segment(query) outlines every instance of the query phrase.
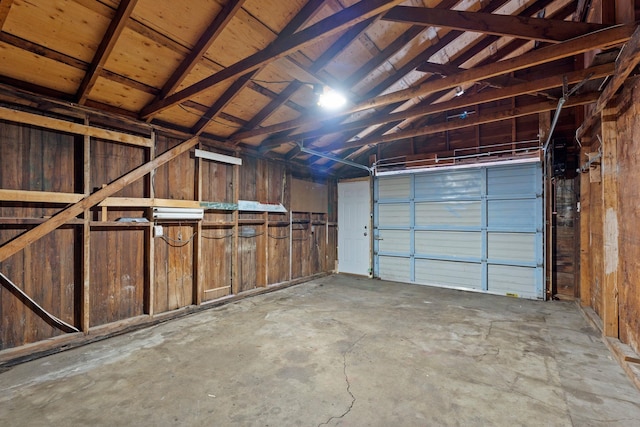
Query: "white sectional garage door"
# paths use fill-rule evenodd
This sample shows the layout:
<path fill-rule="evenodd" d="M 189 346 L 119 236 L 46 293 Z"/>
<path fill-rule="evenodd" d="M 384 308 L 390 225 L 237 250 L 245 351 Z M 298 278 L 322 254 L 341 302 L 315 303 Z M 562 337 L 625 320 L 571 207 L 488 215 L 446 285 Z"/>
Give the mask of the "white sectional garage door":
<path fill-rule="evenodd" d="M 375 182 L 374 275 L 382 279 L 472 290 L 535 299 L 544 299 L 542 171 L 540 162 L 525 163 L 457 169 L 436 169 L 415 173 L 377 176 Z"/>

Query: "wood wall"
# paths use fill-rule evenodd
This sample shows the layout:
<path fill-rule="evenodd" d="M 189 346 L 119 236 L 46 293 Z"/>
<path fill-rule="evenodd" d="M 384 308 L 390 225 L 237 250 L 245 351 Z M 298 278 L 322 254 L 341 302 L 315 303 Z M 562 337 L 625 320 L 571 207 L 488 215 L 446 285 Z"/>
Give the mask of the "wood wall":
<path fill-rule="evenodd" d="M 592 308 L 603 321 L 604 334 L 631 346 L 636 352 L 640 352 L 640 284 L 638 280 L 640 273 L 640 164 L 640 79 L 634 78 L 627 81 L 620 94 L 603 113 L 600 125 L 594 127 L 589 141 L 590 145 L 583 148 L 581 159 L 586 159 L 588 153 L 602 152 L 603 158 L 591 167 L 591 172 L 581 174 L 581 202 L 580 237 L 581 263 L 580 288 L 582 304 Z"/>
<path fill-rule="evenodd" d="M 155 315 L 216 300 L 228 296 L 333 270 L 336 256 L 336 181 L 324 179 L 315 184 L 327 187 L 329 198 L 324 196 L 324 208 L 307 212 L 302 208 L 292 211 L 291 183 L 295 178 L 285 163 L 242 155 L 243 165 L 237 166 L 196 158 L 192 152 L 187 152 L 159 167 L 151 174 L 129 185 L 83 216 L 74 219 L 0 263 L 0 271 L 50 313 L 89 335 L 98 327 L 109 326 L 116 330 L 131 319 L 150 319 Z M 180 139 L 156 134 L 153 147 L 131 145 L 66 134 L 0 121 L 0 190 L 21 190 L 19 197 L 0 196 L 0 246 L 68 206 L 69 200 L 93 192 L 180 143 Z M 14 349 L 65 334 L 50 321 L 32 311 L 9 286 L 0 286 L 0 350 Z M 222 203 L 214 209 L 206 209 L 204 221 L 162 221 L 162 237 L 154 237 L 153 222 L 118 222 L 122 218 L 149 218 L 152 206 L 184 203 L 199 206 L 201 201 Z M 285 205 L 287 213 L 239 212 L 231 208 L 238 199 Z M 199 148 L 213 152 L 220 151 L 201 140 Z M 51 202 L 32 201 L 43 195 L 45 191 Z"/>

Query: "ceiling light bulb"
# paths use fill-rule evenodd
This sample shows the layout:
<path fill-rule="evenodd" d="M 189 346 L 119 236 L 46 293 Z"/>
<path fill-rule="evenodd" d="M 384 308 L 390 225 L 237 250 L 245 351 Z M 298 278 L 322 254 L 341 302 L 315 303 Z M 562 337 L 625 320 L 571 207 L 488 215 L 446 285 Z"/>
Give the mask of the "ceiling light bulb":
<path fill-rule="evenodd" d="M 332 89 L 328 88 L 319 96 L 318 101 L 318 105 L 323 108 L 330 109 L 338 109 L 346 104 L 346 100 L 345 96 L 338 92 Z"/>
<path fill-rule="evenodd" d="M 459 87 L 456 87 L 455 94 L 456 96 L 460 96 L 464 94 L 464 90 L 461 86 L 457 86 Z"/>

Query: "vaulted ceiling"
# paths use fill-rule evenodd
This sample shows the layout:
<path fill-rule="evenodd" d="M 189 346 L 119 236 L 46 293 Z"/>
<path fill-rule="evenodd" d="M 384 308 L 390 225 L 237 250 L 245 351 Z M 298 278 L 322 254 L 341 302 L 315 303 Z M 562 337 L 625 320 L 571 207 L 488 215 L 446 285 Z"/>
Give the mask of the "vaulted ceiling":
<path fill-rule="evenodd" d="M 588 12 L 587 1 L 555 0 L 202 0 L 0 0 L 0 92 L 4 101 L 12 91 L 23 91 L 139 120 L 161 128 L 209 138 L 231 148 L 239 147 L 307 166 L 337 168 L 341 165 L 311 152 L 366 163 L 368 154 L 379 145 L 458 128 L 551 111 L 570 87 L 590 79 L 598 82 L 614 73 L 615 55 L 588 68 L 577 66 L 567 73 L 537 72 L 525 79 L 516 77 L 517 72 L 569 59 L 587 52 L 618 48 L 630 39 L 635 26 L 608 26 L 584 22 Z M 527 102 L 511 102 L 510 107 L 462 120 L 434 120 L 438 115 L 496 101 L 526 97 Z M 325 111 L 317 106 L 314 84 L 345 91 L 349 102 L 341 110 Z M 584 89 L 569 97 L 566 106 L 585 104 L 597 100 L 597 93 Z"/>

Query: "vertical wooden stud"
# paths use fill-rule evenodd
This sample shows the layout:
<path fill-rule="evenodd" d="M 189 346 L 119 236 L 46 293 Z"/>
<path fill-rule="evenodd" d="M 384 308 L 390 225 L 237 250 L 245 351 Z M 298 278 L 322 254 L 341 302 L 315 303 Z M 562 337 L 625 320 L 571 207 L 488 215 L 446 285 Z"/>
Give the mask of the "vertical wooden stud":
<path fill-rule="evenodd" d="M 236 209 L 233 213 L 233 236 L 232 259 L 232 275 L 231 294 L 238 294 L 239 290 L 239 281 L 240 277 L 239 270 L 239 232 L 240 232 L 238 223 L 239 217 L 239 211 Z M 240 187 L 239 165 L 233 165 L 233 193 L 234 203 L 238 204 Z"/>
<path fill-rule="evenodd" d="M 148 279 L 146 284 L 147 288 L 146 297 L 146 310 L 148 315 L 152 317 L 154 313 L 155 285 L 155 251 L 154 222 L 151 222 L 148 232 L 147 243 L 147 271 Z M 155 187 L 154 182 L 156 171 L 154 168 L 148 175 L 149 183 L 148 188 L 149 196 L 151 199 L 155 198 Z M 156 133 L 152 132 L 151 138 L 153 142 L 148 151 L 149 155 L 148 161 L 154 160 L 156 153 Z M 149 216 L 152 218 L 152 212 L 149 212 Z"/>
<path fill-rule="evenodd" d="M 579 219 L 580 227 L 580 275 L 579 284 L 581 305 L 587 307 L 591 306 L 591 301 L 592 295 L 591 291 L 592 285 L 591 267 L 590 246 L 590 237 L 591 233 L 590 224 L 590 188 L 590 175 L 587 171 L 580 174 L 580 215 Z M 580 155 L 580 164 L 587 158 L 588 149 L 582 148 Z"/>
<path fill-rule="evenodd" d="M 90 209 L 84 209 L 83 220 L 82 242 L 83 240 L 82 277 L 81 306 L 81 323 L 80 328 L 86 335 L 89 331 L 90 325 L 90 276 L 91 272 L 90 251 L 91 247 L 90 218 L 91 213 Z M 91 138 L 85 134 L 83 142 L 83 191 L 86 197 L 91 193 L 91 149 Z M 89 120 L 85 118 L 85 125 L 89 126 Z"/>
<path fill-rule="evenodd" d="M 204 219 L 196 223 L 196 235 L 194 240 L 195 244 L 194 253 L 194 295 L 193 300 L 196 305 L 201 305 L 204 293 L 204 281 L 202 263 L 202 227 Z M 202 167 L 201 158 L 197 157 L 195 158 L 196 176 L 196 196 L 198 201 L 202 202 Z"/>
<path fill-rule="evenodd" d="M 617 108 L 604 108 L 601 116 L 602 130 L 602 177 L 603 221 L 602 225 L 603 235 L 604 279 L 603 277 L 602 308 L 603 332 L 605 336 L 617 338 L 619 334 L 618 309 L 618 285 L 617 281 L 619 264 L 618 229 L 618 184 L 617 161 L 617 131 L 616 118 Z"/>

